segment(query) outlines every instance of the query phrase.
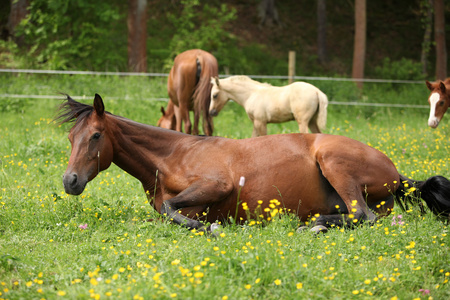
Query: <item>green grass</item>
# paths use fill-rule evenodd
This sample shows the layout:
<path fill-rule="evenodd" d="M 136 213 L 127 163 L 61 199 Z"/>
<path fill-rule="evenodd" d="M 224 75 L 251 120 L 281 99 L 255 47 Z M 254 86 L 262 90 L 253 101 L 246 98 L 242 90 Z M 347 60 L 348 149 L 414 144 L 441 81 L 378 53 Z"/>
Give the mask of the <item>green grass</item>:
<path fill-rule="evenodd" d="M 68 126 L 59 127 L 50 122 L 60 101 L 49 99 L 29 99 L 17 102 L 14 107 L 4 107 L 0 117 L 0 299 L 117 299 L 313 299 L 449 299 L 450 260 L 448 226 L 429 214 L 422 216 L 416 208 L 406 212 L 394 210 L 394 217 L 402 216 L 403 225 L 392 224 L 392 216 L 382 219 L 373 226 L 364 225 L 354 230 L 334 229 L 323 235 L 314 236 L 309 233 L 296 234 L 297 220 L 289 215 L 280 215 L 264 228 L 249 221 L 245 226 L 226 225 L 221 236 L 214 238 L 199 235 L 161 219 L 149 205 L 139 182 L 113 165 L 90 182 L 82 196 L 70 196 L 64 193 L 61 177 L 67 165 L 71 147 L 67 139 Z M 439 128 L 434 131 L 426 126 L 428 111 L 422 109 L 372 108 L 329 105 L 327 133 L 345 135 L 362 141 L 386 153 L 396 164 L 400 172 L 415 179 L 424 179 L 437 173 L 449 177 L 449 121 L 445 118 Z M 91 104 L 94 93 L 102 94 L 107 110 L 143 123 L 155 124 L 160 115 L 159 107 L 166 102 L 135 99 L 166 97 L 164 79 L 75 76 L 22 76 L 1 76 L 1 93 L 36 94 L 55 94 L 59 91 L 73 95 L 86 95 L 86 102 Z M 245 138 L 251 135 L 252 127 L 242 107 L 230 102 L 215 120 L 215 134 L 232 138 Z M 379 95 L 388 95 L 402 103 L 411 103 L 411 95 L 406 88 L 368 88 L 368 102 Z M 269 124 L 269 134 L 297 132 L 297 123 Z M 334 100 L 346 101 L 336 95 L 352 94 L 350 87 L 326 84 Z M 420 96 L 426 99 L 427 91 L 420 91 Z"/>

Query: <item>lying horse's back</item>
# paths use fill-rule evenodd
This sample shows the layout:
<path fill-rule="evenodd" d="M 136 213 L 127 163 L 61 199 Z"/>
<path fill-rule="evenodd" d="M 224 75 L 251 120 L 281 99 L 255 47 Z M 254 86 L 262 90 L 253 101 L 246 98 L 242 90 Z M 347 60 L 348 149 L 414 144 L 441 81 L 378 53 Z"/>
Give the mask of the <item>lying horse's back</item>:
<path fill-rule="evenodd" d="M 278 199 L 283 207 L 295 213 L 303 220 L 314 214 L 328 215 L 351 212 L 353 200 L 361 201 L 360 206 L 366 201 L 368 206 L 377 212 L 384 212 L 393 206 L 392 194 L 388 187 L 394 190 L 399 179 L 399 175 L 393 163 L 382 152 L 347 137 L 318 134 L 286 134 L 239 140 L 234 140 L 219 138 L 204 138 L 192 144 L 189 152 L 184 154 L 192 164 L 182 164 L 184 178 L 195 178 L 195 174 L 201 173 L 205 180 L 212 180 L 227 186 L 229 191 L 222 200 L 210 204 L 208 217 L 210 221 L 227 218 L 227 213 L 235 210 L 240 189 L 239 201 L 241 204 L 245 202 L 250 212 L 254 212 L 269 205 L 269 200 Z M 246 213 L 240 206 L 238 217 L 246 219 Z M 238 184 L 240 176 L 245 178 L 245 186 L 241 188 Z M 207 163 L 199 163 L 206 154 L 209 158 Z M 387 202 L 383 207 L 375 207 L 383 201 Z M 185 181 L 186 187 L 192 183 Z M 262 199 L 263 205 L 257 202 Z"/>

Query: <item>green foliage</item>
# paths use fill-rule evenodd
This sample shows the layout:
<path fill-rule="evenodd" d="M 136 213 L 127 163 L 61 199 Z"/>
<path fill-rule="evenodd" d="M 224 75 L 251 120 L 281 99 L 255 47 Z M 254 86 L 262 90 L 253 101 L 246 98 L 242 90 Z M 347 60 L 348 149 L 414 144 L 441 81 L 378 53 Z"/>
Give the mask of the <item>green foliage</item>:
<path fill-rule="evenodd" d="M 7 98 L 3 99 L 0 96 L 0 112 L 13 112 L 17 113 L 22 112 L 26 109 L 29 104 L 29 103 L 28 99 Z"/>
<path fill-rule="evenodd" d="M 384 58 L 382 65 L 375 68 L 375 74 L 376 78 L 388 79 L 403 80 L 424 80 L 425 78 L 422 72 L 422 65 L 418 62 L 409 59 L 403 58 L 398 61 L 392 61 L 388 58 Z"/>
<path fill-rule="evenodd" d="M 36 68 L 65 69 L 73 68 L 90 69 L 103 68 L 110 64 L 117 66 L 123 65 L 126 58 L 126 47 L 117 47 L 124 44 L 125 40 L 121 41 L 116 36 L 124 36 L 124 30 L 114 24 L 125 23 L 123 15 L 119 10 L 119 6 L 110 1 L 95 2 L 83 0 L 71 0 L 67 1 L 51 0 L 37 0 L 30 2 L 28 17 L 22 23 L 16 33 L 25 37 L 25 42 L 29 48 L 27 55 L 30 65 Z M 118 49 L 123 49 L 121 53 Z"/>
<path fill-rule="evenodd" d="M 216 57 L 220 57 L 220 63 L 226 65 L 231 57 L 227 55 L 228 45 L 232 43 L 234 39 L 231 34 L 227 31 L 227 24 L 236 18 L 236 11 L 234 8 L 230 9 L 225 4 L 221 4 L 219 8 L 208 3 L 200 3 L 200 0 L 182 0 L 183 9 L 180 15 L 176 14 L 168 14 L 169 21 L 174 24 L 176 31 L 171 41 L 170 46 L 172 54 L 168 61 L 168 65 L 171 66 L 174 57 L 178 54 L 189 49 L 199 48 L 213 53 Z"/>

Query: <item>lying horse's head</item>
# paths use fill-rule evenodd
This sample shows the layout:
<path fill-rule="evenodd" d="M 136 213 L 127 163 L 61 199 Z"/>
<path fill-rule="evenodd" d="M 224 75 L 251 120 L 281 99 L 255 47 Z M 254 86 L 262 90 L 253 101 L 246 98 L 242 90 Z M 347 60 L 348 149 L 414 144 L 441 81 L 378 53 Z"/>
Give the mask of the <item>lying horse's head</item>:
<path fill-rule="evenodd" d="M 103 101 L 100 96 L 96 93 L 93 106 L 91 106 L 77 102 L 67 96 L 67 101 L 61 105 L 61 114 L 55 119 L 59 119 L 61 124 L 67 122 L 75 121 L 75 125 L 71 129 L 69 133 L 69 139 L 72 146 L 72 150 L 67 169 L 63 177 L 63 182 L 66 193 L 76 195 L 81 194 L 84 190 L 87 183 L 97 176 L 99 172 L 108 168 L 112 162 L 113 154 L 112 141 L 108 129 L 108 124 L 106 121 L 108 113 L 105 112 Z"/>

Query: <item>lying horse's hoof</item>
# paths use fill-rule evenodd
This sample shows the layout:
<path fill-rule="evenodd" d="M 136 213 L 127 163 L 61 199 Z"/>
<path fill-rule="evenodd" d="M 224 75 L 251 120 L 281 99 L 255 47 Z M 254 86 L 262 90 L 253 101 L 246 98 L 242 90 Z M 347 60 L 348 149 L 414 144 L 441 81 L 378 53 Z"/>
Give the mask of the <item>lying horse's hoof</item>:
<path fill-rule="evenodd" d="M 319 234 L 320 232 L 325 233 L 328 231 L 328 228 L 322 225 L 317 225 L 311 228 L 307 226 L 301 226 L 297 229 L 297 233 L 299 233 L 303 232 L 308 229 L 315 234 Z"/>
<path fill-rule="evenodd" d="M 198 229 L 199 232 L 203 232 L 207 235 L 209 235 L 213 237 L 218 237 L 222 231 L 221 228 L 222 228 L 221 225 L 220 225 L 216 223 L 213 223 L 209 226 L 204 226 Z"/>
<path fill-rule="evenodd" d="M 328 228 L 322 225 L 317 225 L 310 229 L 312 230 L 309 230 L 315 233 L 315 234 L 319 234 L 320 232 L 325 233 L 328 231 Z"/>

